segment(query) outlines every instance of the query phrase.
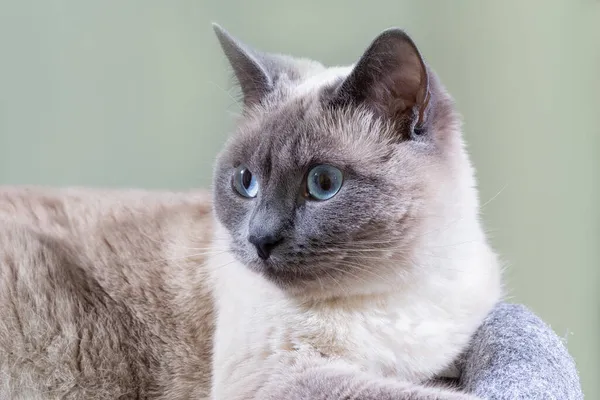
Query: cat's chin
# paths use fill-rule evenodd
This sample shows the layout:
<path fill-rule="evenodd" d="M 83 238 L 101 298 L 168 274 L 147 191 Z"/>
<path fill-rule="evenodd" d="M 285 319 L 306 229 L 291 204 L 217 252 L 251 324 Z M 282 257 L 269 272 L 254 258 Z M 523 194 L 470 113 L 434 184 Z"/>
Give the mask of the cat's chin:
<path fill-rule="evenodd" d="M 246 264 L 249 269 L 257 273 L 270 282 L 274 284 L 282 289 L 295 291 L 310 287 L 318 284 L 320 278 L 318 274 L 310 271 L 304 271 L 298 267 L 291 267 L 288 265 L 280 264 L 270 261 L 257 260 Z"/>

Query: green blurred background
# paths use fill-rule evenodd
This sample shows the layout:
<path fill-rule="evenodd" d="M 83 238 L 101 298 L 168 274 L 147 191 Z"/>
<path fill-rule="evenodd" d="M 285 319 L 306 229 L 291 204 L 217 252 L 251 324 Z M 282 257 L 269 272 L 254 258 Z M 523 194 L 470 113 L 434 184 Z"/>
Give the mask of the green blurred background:
<path fill-rule="evenodd" d="M 329 64 L 352 64 L 375 35 L 390 25 L 406 28 L 456 99 L 465 120 L 466 135 L 479 178 L 486 225 L 499 252 L 507 263 L 506 280 L 511 300 L 523 302 L 543 317 L 566 341 L 577 362 L 587 399 L 600 399 L 600 295 L 596 288 L 600 281 L 600 157 L 600 79 L 600 4 L 597 0 L 493 1 L 320 1 L 112 0 L 92 1 L 70 0 L 0 0 L 0 184 L 28 184 L 163 188 L 208 187 L 214 156 L 233 127 L 232 115 L 240 110 L 230 96 L 230 75 L 209 24 L 215 20 L 245 41 L 261 49 L 315 58 Z"/>

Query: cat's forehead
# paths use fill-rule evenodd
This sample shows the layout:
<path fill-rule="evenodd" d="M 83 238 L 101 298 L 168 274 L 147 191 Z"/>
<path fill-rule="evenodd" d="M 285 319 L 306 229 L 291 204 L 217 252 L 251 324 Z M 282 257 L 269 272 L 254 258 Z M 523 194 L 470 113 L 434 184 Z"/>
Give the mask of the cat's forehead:
<path fill-rule="evenodd" d="M 295 93 L 284 101 L 267 109 L 261 109 L 245 123 L 240 124 L 238 135 L 235 139 L 235 157 L 241 162 L 251 163 L 255 166 L 261 166 L 265 163 L 272 163 L 272 168 L 302 168 L 315 163 L 329 163 L 344 166 L 353 166 L 358 163 L 375 162 L 382 160 L 389 156 L 390 148 L 382 137 L 382 132 L 388 128 L 365 111 L 353 110 L 339 111 L 327 106 L 323 99 L 336 83 L 333 79 L 332 83 L 308 90 L 306 86 L 301 88 L 304 93 Z"/>

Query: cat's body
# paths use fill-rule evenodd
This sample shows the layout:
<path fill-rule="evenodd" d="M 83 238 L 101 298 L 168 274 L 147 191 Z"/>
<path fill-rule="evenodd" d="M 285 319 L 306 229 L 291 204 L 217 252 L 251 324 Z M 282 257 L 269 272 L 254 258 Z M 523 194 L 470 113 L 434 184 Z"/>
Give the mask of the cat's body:
<path fill-rule="evenodd" d="M 204 263 L 211 236 L 210 197 L 202 193 L 186 194 L 78 189 L 60 190 L 28 188 L 5 188 L 0 191 L 0 360 L 0 399 L 23 399 L 74 398 L 80 399 L 149 398 L 202 398 L 208 396 L 210 389 L 210 355 L 212 350 L 213 310 Z"/>
<path fill-rule="evenodd" d="M 473 172 L 461 142 L 459 124 L 449 97 L 433 75 L 429 75 L 409 38 L 393 30 L 381 35 L 354 68 L 326 69 L 317 63 L 254 54 L 218 29 L 219 37 L 240 81 L 246 107 L 237 132 L 218 159 L 215 175 L 213 217 L 206 194 L 5 189 L 0 196 L 0 372 L 9 378 L 0 384 L 0 397 L 43 398 L 69 394 L 74 398 L 115 398 L 119 395 L 165 398 L 266 399 L 457 399 L 469 396 L 420 386 L 451 365 L 500 295 L 500 269 L 480 225 Z"/>

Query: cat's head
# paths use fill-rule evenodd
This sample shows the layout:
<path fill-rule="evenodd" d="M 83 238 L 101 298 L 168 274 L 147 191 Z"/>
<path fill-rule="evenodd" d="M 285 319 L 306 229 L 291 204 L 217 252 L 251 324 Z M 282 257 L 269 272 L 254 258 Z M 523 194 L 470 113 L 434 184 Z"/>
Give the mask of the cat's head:
<path fill-rule="evenodd" d="M 247 266 L 283 288 L 293 291 L 348 289 L 362 287 L 366 289 L 397 284 L 397 278 L 410 269 L 415 251 L 422 251 L 427 230 L 456 216 L 451 205 L 457 202 L 476 202 L 472 195 L 472 173 L 462 146 L 458 117 L 448 96 L 408 35 L 399 29 L 387 29 L 375 39 L 355 65 L 343 68 L 327 68 L 314 61 L 258 52 L 241 43 L 216 25 L 217 36 L 240 85 L 244 110 L 235 132 L 218 158 L 214 179 L 214 205 L 217 218 L 230 234 L 232 253 Z"/>

